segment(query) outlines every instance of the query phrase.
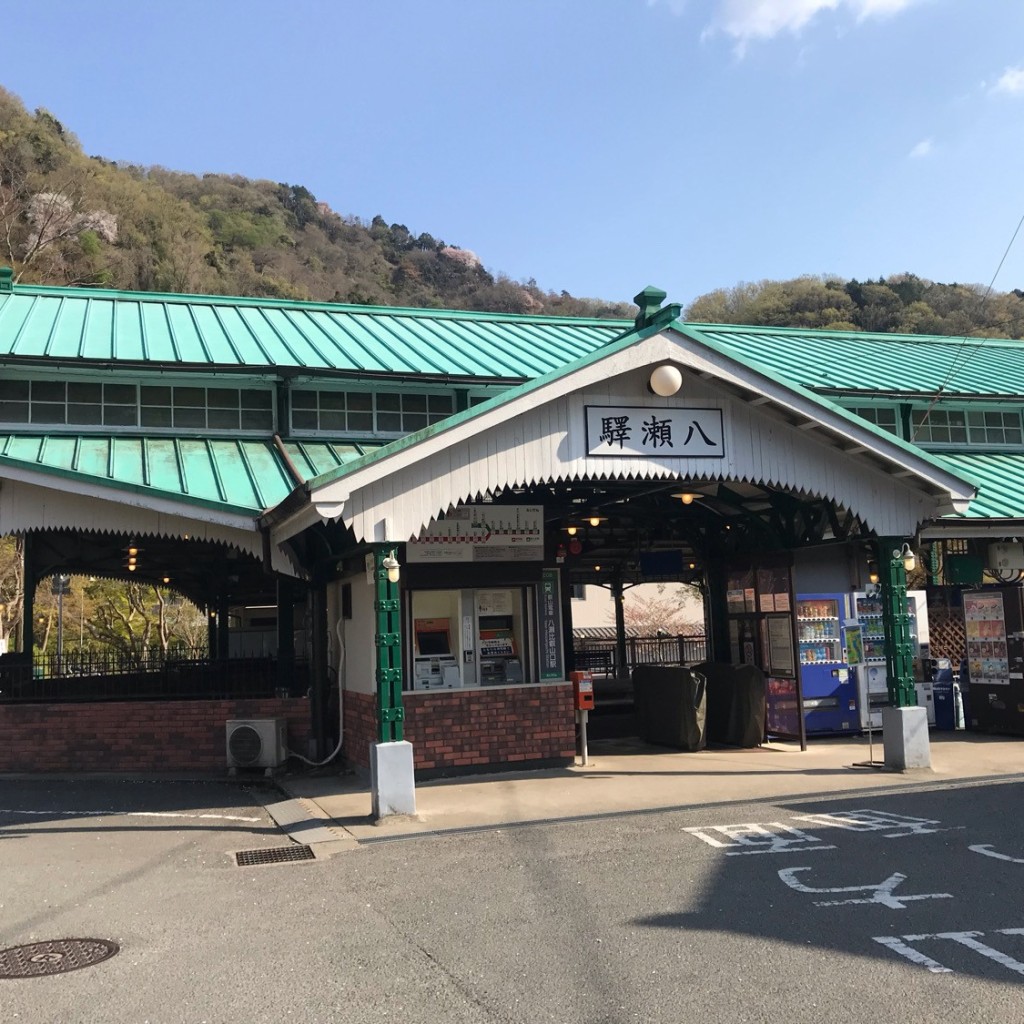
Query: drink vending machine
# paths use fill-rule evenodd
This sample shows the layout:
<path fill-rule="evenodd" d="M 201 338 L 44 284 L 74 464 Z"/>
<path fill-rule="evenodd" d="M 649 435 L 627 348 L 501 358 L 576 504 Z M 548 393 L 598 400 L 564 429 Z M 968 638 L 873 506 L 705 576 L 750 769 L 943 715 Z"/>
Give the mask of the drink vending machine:
<path fill-rule="evenodd" d="M 864 653 L 864 665 L 856 667 L 860 728 L 882 728 L 882 708 L 889 705 L 886 647 L 883 630 L 882 600 L 877 592 L 856 592 L 852 596 L 854 618 L 861 625 Z M 909 616 L 914 659 L 919 664 L 928 636 L 926 591 L 914 590 L 907 592 L 907 611 Z M 918 705 L 926 708 L 929 726 L 935 726 L 935 713 L 932 681 L 920 679 L 915 682 Z"/>
<path fill-rule="evenodd" d="M 837 734 L 858 732 L 861 728 L 855 682 L 845 661 L 845 623 L 849 615 L 849 594 L 798 594 L 795 601 L 800 680 L 806 733 Z"/>
<path fill-rule="evenodd" d="M 1020 587 L 996 587 L 963 592 L 969 695 L 969 727 L 989 732 L 1024 735 L 1024 596 Z"/>

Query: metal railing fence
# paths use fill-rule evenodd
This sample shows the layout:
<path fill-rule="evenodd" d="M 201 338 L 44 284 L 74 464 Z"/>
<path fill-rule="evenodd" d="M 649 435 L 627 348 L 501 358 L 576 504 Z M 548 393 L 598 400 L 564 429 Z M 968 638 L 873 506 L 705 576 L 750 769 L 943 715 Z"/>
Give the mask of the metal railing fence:
<path fill-rule="evenodd" d="M 620 668 L 616 663 L 617 648 L 616 641 L 610 638 L 579 638 L 574 641 L 574 658 L 577 669 L 604 676 L 627 676 L 637 665 L 692 665 L 705 661 L 707 648 L 705 635 L 679 635 L 663 637 L 627 637 L 625 642 L 626 654 L 626 665 Z"/>
<path fill-rule="evenodd" d="M 284 667 L 273 657 L 210 659 L 203 648 L 190 649 L 178 648 L 170 651 L 120 652 L 66 652 L 58 659 L 56 655 L 38 656 L 31 661 L 19 653 L 0 656 L 0 703 L 53 703 L 116 700 L 233 699 L 302 696 L 308 692 L 310 676 L 308 664 L 302 660 Z"/>

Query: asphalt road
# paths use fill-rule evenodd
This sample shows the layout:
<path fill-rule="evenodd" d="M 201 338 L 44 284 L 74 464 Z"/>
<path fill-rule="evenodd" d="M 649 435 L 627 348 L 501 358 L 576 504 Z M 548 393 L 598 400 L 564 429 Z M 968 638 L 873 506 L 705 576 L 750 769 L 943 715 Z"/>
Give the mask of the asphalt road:
<path fill-rule="evenodd" d="M 554 1021 L 566 1024 L 792 1022 L 1024 1022 L 1024 784 L 1006 783 L 649 814 L 374 843 L 313 862 L 239 868 L 232 852 L 278 846 L 285 841 L 261 805 L 282 799 L 275 789 L 210 782 L 0 781 L 0 948 L 70 937 L 104 938 L 122 947 L 113 959 L 71 973 L 0 981 L 3 1021 L 106 1024 L 402 1022 L 427 1024 Z"/>

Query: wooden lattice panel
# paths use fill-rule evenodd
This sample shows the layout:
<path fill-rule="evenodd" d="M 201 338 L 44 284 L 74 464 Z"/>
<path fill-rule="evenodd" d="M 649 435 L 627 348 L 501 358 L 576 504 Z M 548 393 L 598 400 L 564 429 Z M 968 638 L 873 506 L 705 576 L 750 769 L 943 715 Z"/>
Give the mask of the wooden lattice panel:
<path fill-rule="evenodd" d="M 956 670 L 965 656 L 965 630 L 962 609 L 948 607 L 944 605 L 928 605 L 928 613 L 930 658 L 948 658 Z"/>

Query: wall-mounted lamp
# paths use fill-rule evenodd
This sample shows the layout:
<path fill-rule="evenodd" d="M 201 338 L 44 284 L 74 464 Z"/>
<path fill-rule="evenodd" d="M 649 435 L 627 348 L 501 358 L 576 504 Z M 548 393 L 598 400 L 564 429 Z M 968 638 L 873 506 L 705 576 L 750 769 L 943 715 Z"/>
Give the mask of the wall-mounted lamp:
<path fill-rule="evenodd" d="M 893 551 L 892 559 L 901 559 L 906 572 L 912 572 L 916 567 L 916 558 L 908 543 L 904 542 L 901 548 Z"/>
<path fill-rule="evenodd" d="M 162 579 L 163 584 L 169 584 L 170 580 L 169 576 L 166 575 L 162 577 Z"/>
<path fill-rule="evenodd" d="M 606 521 L 605 518 L 595 514 L 588 517 L 588 521 L 591 527 L 595 527 L 599 526 L 602 522 Z"/>
<path fill-rule="evenodd" d="M 867 567 L 868 571 L 868 580 L 870 584 L 875 585 L 879 584 L 879 575 L 877 565 L 873 562 L 869 562 Z"/>
<path fill-rule="evenodd" d="M 664 364 L 655 368 L 650 375 L 649 386 L 654 393 L 661 397 L 669 397 L 675 395 L 680 389 L 682 385 L 682 375 L 678 368 L 669 364 Z"/>
<path fill-rule="evenodd" d="M 571 537 L 575 536 L 578 531 L 578 527 L 575 525 L 569 525 L 564 528 L 566 533 Z"/>
<path fill-rule="evenodd" d="M 393 584 L 398 583 L 400 576 L 400 565 L 393 552 L 382 559 L 381 565 L 386 570 L 388 581 Z"/>
<path fill-rule="evenodd" d="M 599 564 L 595 564 L 594 567 L 594 571 L 598 573 L 601 569 L 601 565 Z"/>
<path fill-rule="evenodd" d="M 671 495 L 671 497 L 679 499 L 685 505 L 691 505 L 695 499 L 702 497 L 700 494 L 692 492 L 679 492 Z"/>

